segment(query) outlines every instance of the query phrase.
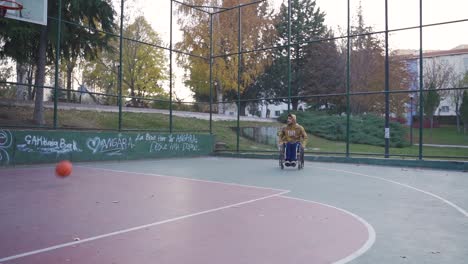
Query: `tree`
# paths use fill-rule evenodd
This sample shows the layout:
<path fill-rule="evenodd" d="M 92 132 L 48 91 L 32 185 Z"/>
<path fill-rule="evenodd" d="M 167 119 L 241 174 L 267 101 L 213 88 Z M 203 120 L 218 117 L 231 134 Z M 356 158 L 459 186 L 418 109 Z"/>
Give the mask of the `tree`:
<path fill-rule="evenodd" d="M 114 22 L 115 13 L 109 0 L 105 0 L 79 1 L 75 0 L 65 4 L 62 13 L 63 20 L 70 21 L 87 27 L 76 26 L 70 23 L 62 23 L 62 42 L 61 47 L 62 53 L 62 60 L 66 66 L 66 78 L 67 102 L 71 100 L 71 86 L 73 78 L 72 74 L 80 58 L 92 59 L 96 57 L 101 49 L 109 49 L 109 42 L 112 36 L 88 29 L 89 28 L 95 29 L 107 32 L 114 32 L 116 26 Z M 54 36 L 58 34 L 54 31 Z M 54 30 L 57 28 L 53 27 Z"/>
<path fill-rule="evenodd" d="M 81 19 L 76 22 L 81 22 L 92 30 L 85 30 L 89 34 L 101 34 L 96 31 L 104 28 L 103 21 L 108 21 L 110 15 L 113 17 L 114 12 L 109 0 L 95 0 L 91 1 L 79 0 L 67 0 L 62 3 L 63 8 L 70 11 L 72 17 Z M 40 32 L 35 83 L 37 90 L 35 99 L 34 120 L 37 124 L 41 125 L 45 124 L 44 117 L 43 99 L 44 95 L 44 88 L 38 88 L 44 86 L 47 60 L 47 51 L 50 46 L 50 50 L 54 50 L 55 40 L 58 36 L 56 29 L 50 22 L 45 26 L 41 26 Z M 58 2 L 50 0 L 48 2 L 48 15 L 52 17 L 58 17 Z M 67 43 L 66 34 L 62 39 L 62 43 Z M 61 45 L 61 52 L 66 48 Z M 53 54 L 51 51 L 49 55 Z"/>
<path fill-rule="evenodd" d="M 468 130 L 468 90 L 464 90 L 463 95 L 463 99 L 460 108 L 460 114 L 462 121 L 464 125 L 464 132 L 465 136 Z"/>
<path fill-rule="evenodd" d="M 11 92 L 10 85 L 6 83 L 11 76 L 12 68 L 12 67 L 8 65 L 8 60 L 4 59 L 0 59 L 0 98 L 11 98 L 14 96 Z"/>
<path fill-rule="evenodd" d="M 460 124 L 460 106 L 462 102 L 463 98 L 463 94 L 464 90 L 453 90 L 449 92 L 452 100 L 455 105 L 456 121 L 457 126 L 457 130 L 459 133 L 461 129 Z M 464 87 L 468 87 L 468 72 L 464 72 L 466 73 L 462 76 L 463 75 L 454 75 L 451 79 L 452 88 L 453 87 L 460 88 Z"/>
<path fill-rule="evenodd" d="M 110 95 L 103 98 L 98 102 L 108 105 L 116 105 L 118 101 L 117 98 L 118 91 L 117 87 L 118 81 L 118 54 L 111 50 L 107 51 L 103 51 L 93 60 L 82 62 L 80 66 L 83 70 L 82 75 L 82 82 L 93 91 Z M 112 42 L 112 46 L 118 47 L 118 43 L 113 41 Z"/>
<path fill-rule="evenodd" d="M 3 47 L 0 51 L 0 58 L 11 58 L 16 64 L 16 74 L 17 78 L 16 95 L 16 100 L 24 100 L 26 95 L 29 100 L 33 99 L 33 93 L 32 85 L 35 68 L 35 63 L 37 59 L 37 48 L 39 45 L 39 25 L 15 20 L 12 19 L 0 18 L 0 42 Z M 27 86 L 23 85 L 27 82 Z"/>
<path fill-rule="evenodd" d="M 0 59 L 0 82 L 6 82 L 11 76 L 12 71 L 12 67 L 8 65 L 8 61 L 4 59 Z"/>
<path fill-rule="evenodd" d="M 446 88 L 449 84 L 450 80 L 453 79 L 454 70 L 452 65 L 447 62 L 443 60 L 439 60 L 436 58 L 429 58 L 425 59 L 424 66 L 424 87 L 428 87 L 432 86 L 434 89 L 438 90 L 442 88 Z M 447 95 L 447 91 L 438 91 L 439 95 L 443 96 Z"/>
<path fill-rule="evenodd" d="M 366 26 L 361 5 L 359 6 L 357 16 L 356 25 L 352 26 L 350 34 L 358 36 L 351 38 L 350 71 L 350 89 L 351 93 L 366 92 L 379 92 L 384 90 L 385 86 L 385 52 L 384 39 L 379 38 L 377 34 L 369 34 L 375 31 L 372 26 Z M 350 107 L 351 113 L 357 114 L 364 113 L 373 113 L 381 115 L 385 112 L 385 98 L 383 94 L 371 94 L 367 95 L 355 95 L 350 97 Z M 389 90 L 405 90 L 410 84 L 410 77 L 404 60 L 390 52 L 389 59 Z M 398 116 L 402 116 L 405 110 L 404 103 L 408 95 L 402 94 L 391 94 L 389 102 L 390 112 Z M 343 42 L 341 47 L 343 59 L 346 55 L 346 42 Z"/>
<path fill-rule="evenodd" d="M 124 35 L 127 39 L 123 42 L 122 61 L 123 66 L 122 89 L 124 95 L 129 95 L 132 97 L 131 102 L 133 106 L 138 106 L 138 100 L 134 97 L 157 96 L 166 98 L 166 94 L 163 89 L 161 82 L 167 79 L 167 71 L 165 67 L 167 60 L 162 49 L 152 45 L 161 45 L 162 41 L 156 32 L 151 27 L 144 17 L 139 16 L 131 23 L 124 25 Z M 114 50 L 118 50 L 119 42 L 114 40 L 111 44 L 113 48 L 99 53 L 96 59 L 85 63 L 83 77 L 83 82 L 94 89 L 109 94 L 117 94 L 118 72 L 118 68 L 119 54 Z M 107 103 L 112 104 L 117 102 L 114 97 L 108 97 Z"/>
<path fill-rule="evenodd" d="M 226 98 L 233 99 L 237 91 L 239 59 L 237 55 L 238 47 L 238 16 L 237 9 L 213 15 L 213 44 L 214 55 L 221 56 L 214 59 L 213 66 L 214 94 L 217 98 L 219 114 L 224 112 L 223 104 Z M 178 12 L 185 15 L 178 20 L 183 32 L 183 41 L 177 44 L 177 48 L 206 58 L 210 58 L 210 16 L 194 9 L 181 5 Z M 261 47 L 261 43 L 271 43 L 271 36 L 274 32 L 271 23 L 272 18 L 269 12 L 268 1 L 248 6 L 242 8 L 241 40 L 242 50 L 251 50 Z M 209 98 L 209 61 L 197 57 L 178 54 L 178 62 L 186 71 L 186 79 L 185 83 L 193 92 L 196 100 L 205 100 Z M 265 52 L 252 52 L 254 53 L 243 54 L 240 63 L 242 67 L 240 89 L 242 97 L 252 94 L 248 90 L 253 88 L 252 84 L 269 62 Z M 184 3 L 201 6 L 205 5 L 223 7 L 231 7 L 250 2 L 245 0 L 241 1 L 233 0 L 191 0 Z M 215 8 L 208 11 L 219 11 Z"/>
<path fill-rule="evenodd" d="M 123 60 L 123 88 L 129 91 L 132 97 L 132 103 L 135 107 L 137 102 L 134 96 L 142 97 L 149 95 L 163 94 L 164 91 L 158 82 L 167 79 L 166 70 L 164 66 L 167 60 L 165 57 L 162 49 L 153 47 L 147 44 L 141 43 L 149 43 L 155 45 L 161 45 L 162 42 L 158 35 L 151 27 L 144 17 L 142 16 L 136 18 L 134 22 L 126 27 L 124 35 L 131 40 L 125 40 L 123 47 L 123 51 L 124 55 Z"/>
<path fill-rule="evenodd" d="M 345 76 L 343 73 L 345 68 L 345 64 L 340 55 L 335 41 L 327 41 L 312 44 L 305 47 L 306 59 L 303 78 L 304 88 L 303 95 L 310 96 L 320 94 L 326 94 L 344 92 L 345 82 Z M 344 105 L 344 97 L 313 97 L 308 100 L 309 104 L 315 105 L 315 109 L 319 109 L 324 105 L 328 110 L 332 105 L 337 106 Z M 334 109 L 340 112 L 345 109 Z M 330 32 L 328 36 L 332 37 L 333 36 Z"/>
<path fill-rule="evenodd" d="M 26 73 L 29 84 L 32 84 L 32 73 L 35 69 L 35 105 L 33 117 L 36 124 L 44 125 L 43 104 L 44 86 L 46 70 L 46 66 L 53 63 L 56 40 L 58 36 L 56 23 L 50 22 L 45 26 L 6 19 L 0 19 L 0 36 L 4 41 L 4 51 L 0 52 L 0 56 L 7 56 L 15 60 L 17 67 L 17 80 L 20 84 L 25 82 L 24 77 Z M 62 0 L 63 19 L 86 26 L 87 28 L 71 29 L 76 26 L 67 23 L 63 27 L 61 47 L 61 51 L 62 57 L 72 62 L 80 55 L 80 51 L 86 54 L 95 54 L 95 49 L 101 45 L 106 37 L 94 30 L 106 30 L 110 29 L 109 25 L 112 25 L 114 12 L 109 0 L 93 0 L 89 1 L 81 0 Z M 49 0 L 47 14 L 51 17 L 58 17 L 58 2 Z M 73 67 L 68 67 L 72 71 Z M 28 92 L 30 95 L 34 93 Z"/>
<path fill-rule="evenodd" d="M 319 80 L 311 80 L 310 74 L 324 76 L 322 75 L 333 74 L 328 70 L 319 74 L 318 69 L 327 62 L 317 60 L 323 57 L 337 58 L 337 50 L 333 49 L 334 41 L 328 41 L 306 45 L 304 42 L 331 37 L 332 33 L 327 28 L 324 23 L 325 15 L 316 5 L 315 0 L 293 0 L 291 3 L 291 46 L 290 50 L 291 54 L 291 95 L 294 96 L 291 100 L 292 110 L 297 110 L 299 100 L 298 96 L 308 95 L 319 92 L 315 89 L 319 86 L 323 87 L 322 84 L 312 83 Z M 275 52 L 273 65 L 269 69 L 270 75 L 274 77 L 274 82 L 272 86 L 264 86 L 271 88 L 265 93 L 278 97 L 284 97 L 277 101 L 288 102 L 289 91 L 288 88 L 288 68 L 287 47 L 282 47 Z M 277 23 L 275 26 L 278 33 L 276 41 L 277 45 L 286 45 L 288 42 L 288 7 L 283 3 L 280 8 L 280 11 L 276 19 Z M 335 65 L 329 65 L 336 71 Z M 321 76 L 320 80 L 325 80 Z"/>
<path fill-rule="evenodd" d="M 49 24 L 46 26 L 41 26 L 40 32 L 38 53 L 36 66 L 35 83 L 36 90 L 35 97 L 35 103 L 33 115 L 33 121 L 38 125 L 45 125 L 44 112 L 43 102 L 44 94 L 44 89 L 43 87 L 45 82 L 46 60 L 47 42 L 47 38 L 49 30 Z"/>
<path fill-rule="evenodd" d="M 429 90 L 424 98 L 424 103 L 423 107 L 425 116 L 429 118 L 430 122 L 431 130 L 431 139 L 432 137 L 433 121 L 433 117 L 436 110 L 440 103 L 440 96 L 436 90 L 435 89 L 435 84 L 431 83 L 429 85 Z"/>

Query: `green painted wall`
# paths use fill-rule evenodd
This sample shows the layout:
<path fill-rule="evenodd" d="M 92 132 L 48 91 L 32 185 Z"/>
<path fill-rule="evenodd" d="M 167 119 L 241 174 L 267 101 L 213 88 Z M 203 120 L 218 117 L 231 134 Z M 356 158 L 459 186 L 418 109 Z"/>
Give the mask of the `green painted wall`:
<path fill-rule="evenodd" d="M 208 155 L 213 152 L 214 136 L 206 134 L 171 134 L 124 132 L 101 132 L 57 131 L 21 130 L 12 130 L 0 129 L 0 165 L 48 163 L 66 159 L 73 161 L 125 160 L 152 158 L 181 157 Z"/>

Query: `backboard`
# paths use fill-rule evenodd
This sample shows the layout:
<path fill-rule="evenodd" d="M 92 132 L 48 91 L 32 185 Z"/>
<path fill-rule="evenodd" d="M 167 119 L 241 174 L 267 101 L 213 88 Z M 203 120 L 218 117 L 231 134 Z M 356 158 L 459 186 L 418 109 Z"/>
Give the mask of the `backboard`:
<path fill-rule="evenodd" d="M 22 8 L 15 10 L 6 10 L 5 17 L 6 18 L 14 19 L 38 24 L 47 25 L 47 0 L 10 0 L 4 1 L 0 0 L 0 6 L 15 7 L 22 6 Z"/>

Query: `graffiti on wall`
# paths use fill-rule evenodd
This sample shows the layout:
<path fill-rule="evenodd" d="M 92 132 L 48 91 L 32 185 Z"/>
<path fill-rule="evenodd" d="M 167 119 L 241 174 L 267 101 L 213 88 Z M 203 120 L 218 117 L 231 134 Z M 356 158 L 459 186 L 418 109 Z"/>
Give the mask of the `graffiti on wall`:
<path fill-rule="evenodd" d="M 76 160 L 106 160 L 115 158 L 122 159 L 132 159 L 167 156 L 172 156 L 176 153 L 185 156 L 208 153 L 212 150 L 211 145 L 211 136 L 192 134 L 173 134 L 143 133 L 107 133 L 51 131 L 12 131 L 0 129 L 0 164 L 10 164 L 14 161 L 20 163 L 27 163 L 37 161 L 43 162 L 56 160 L 64 157 L 69 158 Z"/>
<path fill-rule="evenodd" d="M 99 137 L 88 138 L 86 143 L 87 147 L 91 150 L 93 154 L 99 153 L 104 154 L 109 156 L 122 155 L 126 151 L 135 147 L 135 140 L 131 137 L 123 137 L 120 136 L 116 137 L 109 137 L 105 138 Z"/>
<path fill-rule="evenodd" d="M 10 156 L 9 155 L 8 150 L 12 145 L 12 141 L 13 141 L 11 132 L 8 130 L 0 130 L 0 164 L 9 164 L 10 160 Z"/>
<path fill-rule="evenodd" d="M 17 150 L 23 152 L 37 152 L 43 154 L 66 154 L 72 152 L 82 152 L 75 140 L 67 140 L 63 138 L 58 138 L 48 137 L 40 135 L 33 135 L 29 134 L 24 137 L 23 144 L 17 144 Z"/>
<path fill-rule="evenodd" d="M 188 134 L 182 134 L 163 136 L 159 136 L 152 137 L 151 134 L 146 134 L 145 139 L 150 143 L 149 148 L 149 152 L 173 151 L 184 152 L 195 152 L 200 150 L 198 142 L 198 138 L 194 135 Z"/>

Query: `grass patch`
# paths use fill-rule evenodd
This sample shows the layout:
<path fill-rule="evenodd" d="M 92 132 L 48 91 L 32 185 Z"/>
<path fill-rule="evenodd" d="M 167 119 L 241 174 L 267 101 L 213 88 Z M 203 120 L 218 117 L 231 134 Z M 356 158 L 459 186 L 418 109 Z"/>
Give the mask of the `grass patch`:
<path fill-rule="evenodd" d="M 346 141 L 347 135 L 347 119 L 345 116 L 331 115 L 324 113 L 312 111 L 308 112 L 296 112 L 299 123 L 311 134 L 330 140 L 337 141 Z M 350 117 L 350 124 L 349 128 L 350 132 L 350 143 L 371 145 L 385 147 L 384 130 L 385 132 L 385 118 L 370 114 L 366 115 L 356 115 Z M 390 138 L 389 143 L 390 147 L 402 147 L 409 146 L 409 142 L 406 141 L 406 132 L 404 126 L 397 122 L 390 122 Z M 283 114 L 279 120 L 286 120 L 287 115 Z"/>
<path fill-rule="evenodd" d="M 455 126 L 444 126 L 437 128 L 433 128 L 431 133 L 431 129 L 427 128 L 423 130 L 423 144 L 431 144 L 452 145 L 468 145 L 468 134 L 464 136 L 463 132 L 458 132 Z M 413 128 L 413 143 L 418 145 L 419 141 L 419 128 Z M 407 128 L 407 134 L 409 139 L 410 132 L 410 128 Z"/>
<path fill-rule="evenodd" d="M 338 152 L 345 153 L 346 149 L 346 143 L 344 142 L 331 141 L 321 138 L 315 136 L 311 136 L 309 142 L 308 146 L 310 151 L 331 152 Z M 423 146 L 423 155 L 438 156 L 461 156 L 468 157 L 468 148 L 455 148 L 435 147 L 431 147 Z M 361 153 L 381 153 L 383 157 L 385 151 L 384 147 L 374 146 L 362 144 L 350 144 L 350 152 Z M 419 156 L 419 146 L 409 146 L 402 148 L 390 148 L 389 151 L 390 154 Z"/>
<path fill-rule="evenodd" d="M 127 112 L 122 114 L 122 128 L 132 130 L 145 130 L 165 132 L 169 132 L 170 122 L 169 116 L 164 114 L 148 113 L 137 113 Z M 83 111 L 69 110 L 71 111 L 60 111 L 58 119 L 61 120 L 60 124 L 66 127 L 71 127 L 73 124 L 72 119 L 80 116 L 87 121 L 88 124 L 93 124 L 93 128 L 102 129 L 118 129 L 118 113 Z M 226 143 L 227 150 L 237 150 L 237 134 L 234 128 L 237 126 L 237 121 L 217 121 L 212 123 L 212 133 L 216 136 L 216 140 Z M 205 133 L 209 133 L 210 128 L 209 121 L 193 118 L 173 116 L 172 120 L 173 132 Z M 253 141 L 242 137 L 239 138 L 239 149 L 256 150 L 269 150 L 270 146 L 257 144 Z M 240 126 L 264 126 L 266 123 L 254 122 L 240 122 Z"/>

